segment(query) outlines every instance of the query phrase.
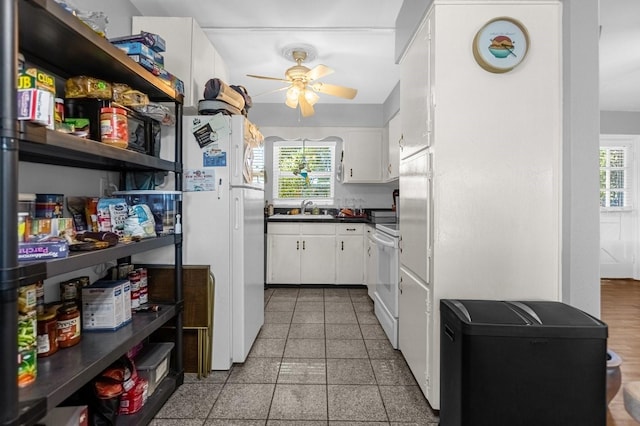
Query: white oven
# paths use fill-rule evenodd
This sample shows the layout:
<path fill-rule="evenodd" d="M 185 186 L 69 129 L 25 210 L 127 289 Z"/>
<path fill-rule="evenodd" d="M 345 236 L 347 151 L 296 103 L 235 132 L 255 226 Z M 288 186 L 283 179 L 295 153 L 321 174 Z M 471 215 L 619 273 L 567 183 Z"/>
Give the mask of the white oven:
<path fill-rule="evenodd" d="M 374 236 L 377 245 L 378 257 L 378 276 L 374 298 L 374 307 L 376 316 L 394 348 L 398 349 L 398 311 L 399 271 L 399 238 L 400 234 L 397 224 L 377 224 Z"/>

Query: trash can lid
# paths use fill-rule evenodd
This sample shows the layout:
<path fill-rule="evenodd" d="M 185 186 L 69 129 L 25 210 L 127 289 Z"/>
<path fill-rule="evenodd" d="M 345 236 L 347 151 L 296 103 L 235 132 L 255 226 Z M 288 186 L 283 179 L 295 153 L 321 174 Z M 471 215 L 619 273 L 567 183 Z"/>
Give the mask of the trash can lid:
<path fill-rule="evenodd" d="M 515 325 L 527 325 L 531 324 L 531 320 L 524 316 L 507 304 L 502 301 L 490 300 L 444 300 L 443 303 L 450 303 L 459 318 L 465 322 L 472 324 Z"/>
<path fill-rule="evenodd" d="M 508 301 L 486 300 L 460 300 L 444 299 L 440 302 L 456 316 L 460 323 L 459 328 L 463 334 L 472 335 L 485 335 L 523 337 L 535 336 L 540 337 L 586 338 L 607 338 L 608 331 L 605 323 L 574 307 L 560 302 L 550 301 Z M 440 309 L 445 323 L 446 309 Z"/>

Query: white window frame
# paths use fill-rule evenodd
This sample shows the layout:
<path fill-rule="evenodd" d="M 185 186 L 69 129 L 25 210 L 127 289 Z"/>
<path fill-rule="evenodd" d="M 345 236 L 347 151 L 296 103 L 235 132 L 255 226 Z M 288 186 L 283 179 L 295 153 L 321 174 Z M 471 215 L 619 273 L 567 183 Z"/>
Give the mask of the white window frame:
<path fill-rule="evenodd" d="M 331 172 L 319 172 L 323 175 L 329 177 L 330 187 L 330 197 L 320 198 L 279 198 L 279 179 L 281 175 L 286 176 L 293 176 L 293 171 L 289 172 L 285 171 L 281 173 L 278 169 L 279 161 L 279 147 L 293 146 L 302 147 L 303 143 L 302 140 L 289 140 L 273 142 L 272 159 L 272 196 L 274 205 L 281 206 L 294 206 L 298 205 L 304 200 L 312 200 L 314 204 L 322 206 L 330 206 L 334 204 L 335 194 L 335 174 L 336 160 L 335 156 L 337 141 L 333 140 L 329 141 L 323 140 L 321 141 L 305 139 L 304 143 L 305 147 L 328 147 L 331 151 Z M 312 170 L 311 174 L 312 178 L 314 173 Z"/>
<path fill-rule="evenodd" d="M 625 206 L 600 206 L 600 211 L 605 212 L 617 212 L 632 211 L 636 202 L 637 196 L 637 183 L 635 177 L 635 153 L 633 141 L 629 137 L 611 136 L 601 138 L 599 150 L 621 148 L 625 149 L 624 167 L 620 168 L 611 168 L 606 166 L 603 168 L 607 171 L 623 169 L 625 173 Z M 605 190 L 609 191 L 609 180 L 607 177 L 605 186 Z M 599 173 L 602 171 L 603 167 L 599 167 Z M 604 199 L 609 200 L 608 195 Z"/>

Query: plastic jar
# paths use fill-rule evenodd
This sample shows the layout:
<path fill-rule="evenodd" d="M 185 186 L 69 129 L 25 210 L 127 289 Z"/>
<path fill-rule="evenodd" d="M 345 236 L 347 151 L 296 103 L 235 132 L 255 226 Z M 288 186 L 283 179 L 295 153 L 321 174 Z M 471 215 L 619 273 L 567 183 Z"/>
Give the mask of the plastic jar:
<path fill-rule="evenodd" d="M 80 313 L 75 303 L 66 303 L 57 310 L 57 338 L 59 347 L 64 348 L 70 347 L 78 343 L 81 338 L 81 330 Z"/>
<path fill-rule="evenodd" d="M 37 349 L 38 357 L 45 357 L 53 354 L 58 351 L 57 332 L 57 324 L 56 311 L 49 310 L 37 316 Z"/>
<path fill-rule="evenodd" d="M 103 143 L 122 148 L 127 148 L 128 144 L 128 128 L 127 113 L 125 109 L 113 107 L 104 107 L 100 109 L 100 120 L 101 140 Z"/>

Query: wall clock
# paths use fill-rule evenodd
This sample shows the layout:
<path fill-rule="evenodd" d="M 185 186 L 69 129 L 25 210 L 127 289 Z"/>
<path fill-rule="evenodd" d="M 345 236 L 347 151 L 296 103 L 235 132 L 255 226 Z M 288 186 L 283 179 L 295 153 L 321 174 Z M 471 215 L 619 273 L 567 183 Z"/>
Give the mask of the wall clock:
<path fill-rule="evenodd" d="M 495 73 L 504 73 L 510 71 L 520 64 L 525 58 L 530 46 L 530 42 L 527 30 L 522 23 L 515 19 L 507 17 L 498 17 L 487 22 L 476 34 L 473 41 L 473 55 L 478 64 L 487 71 Z"/>

